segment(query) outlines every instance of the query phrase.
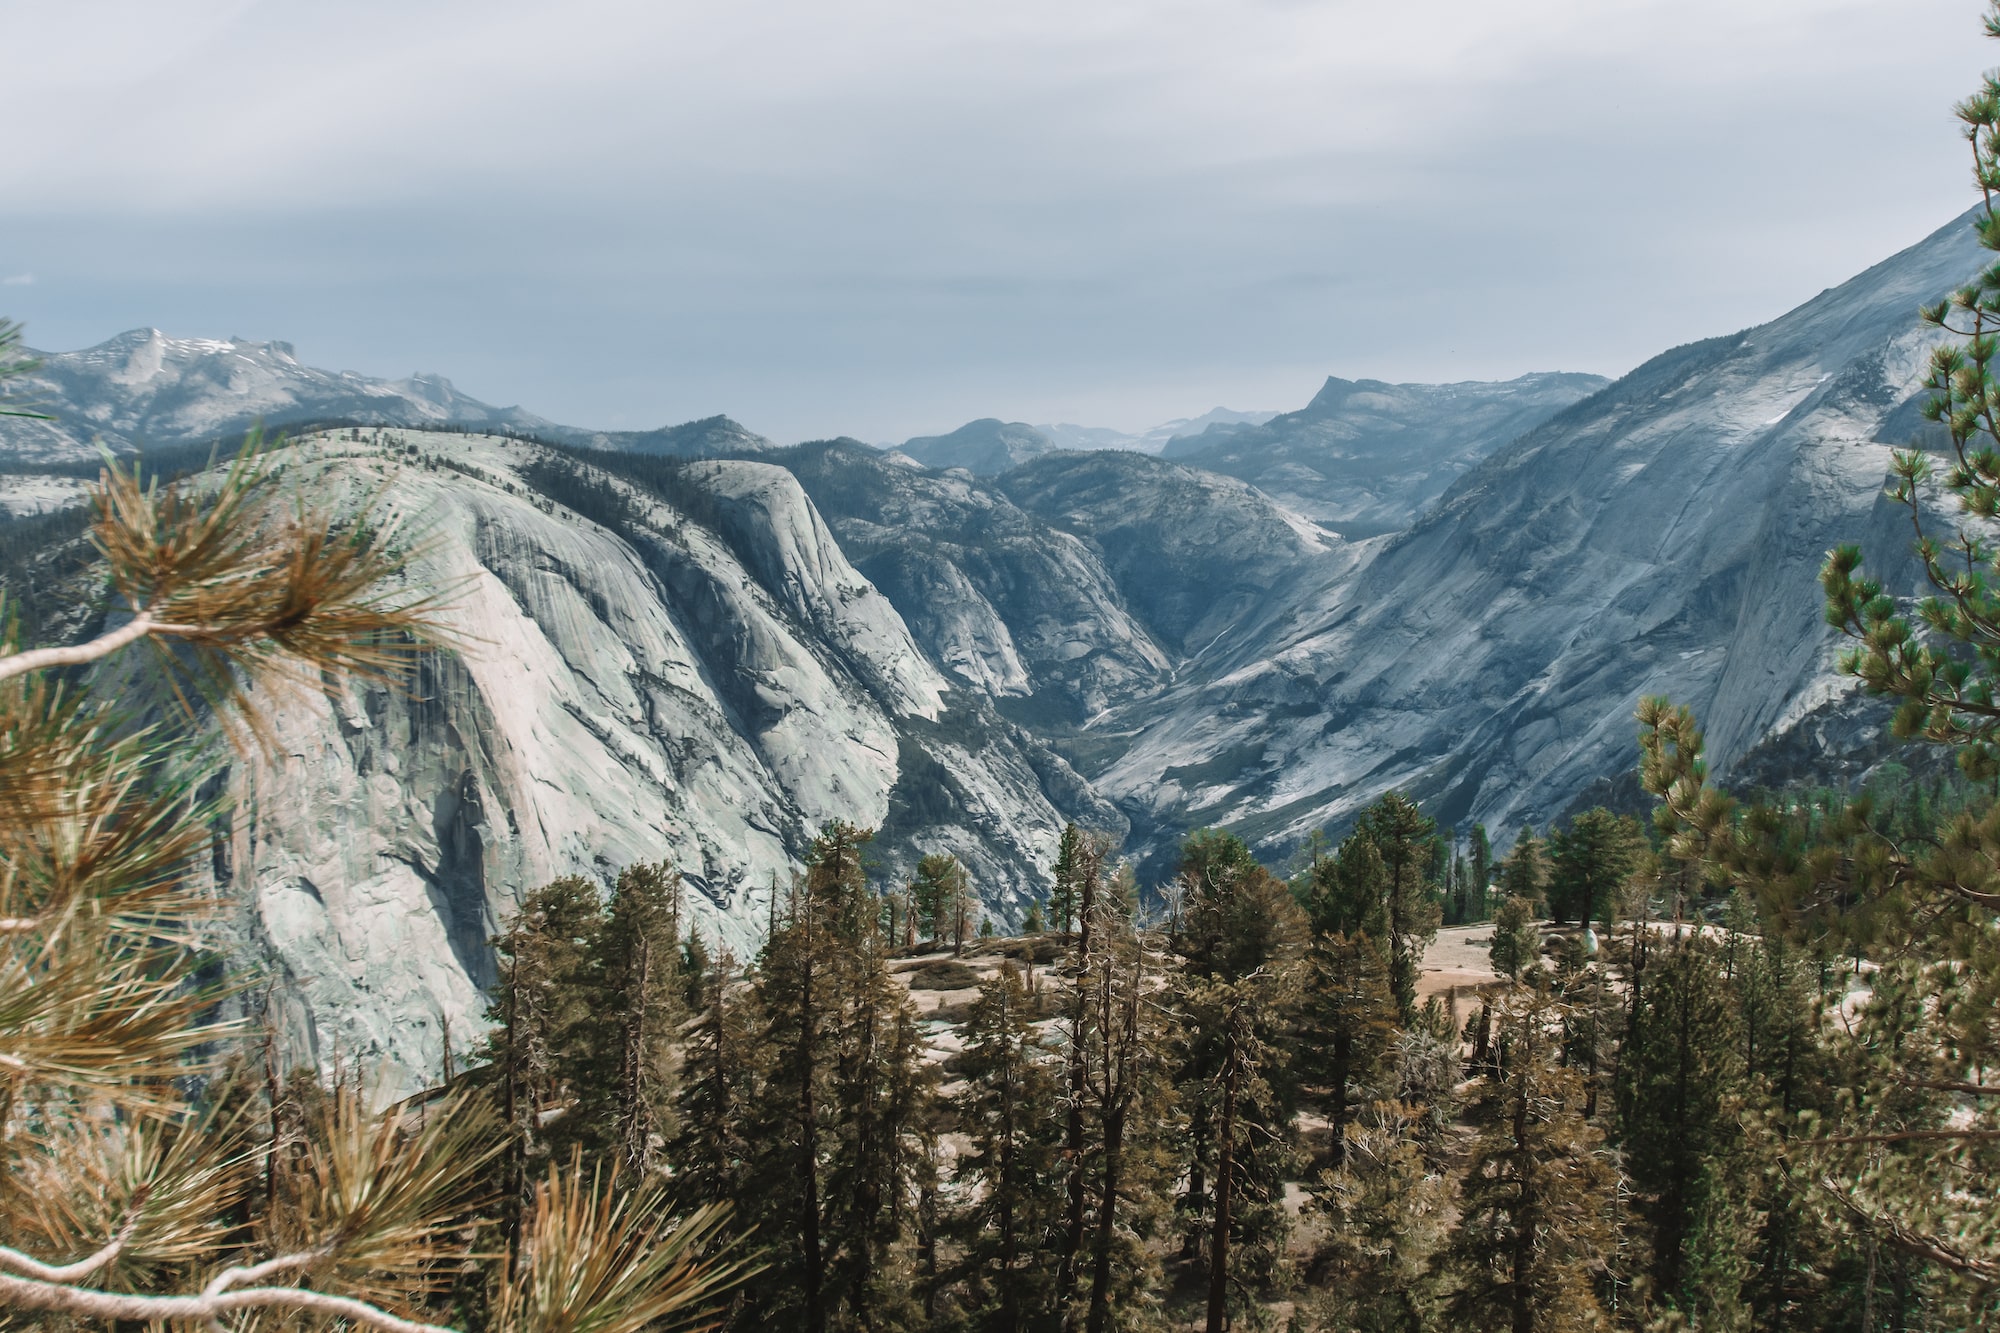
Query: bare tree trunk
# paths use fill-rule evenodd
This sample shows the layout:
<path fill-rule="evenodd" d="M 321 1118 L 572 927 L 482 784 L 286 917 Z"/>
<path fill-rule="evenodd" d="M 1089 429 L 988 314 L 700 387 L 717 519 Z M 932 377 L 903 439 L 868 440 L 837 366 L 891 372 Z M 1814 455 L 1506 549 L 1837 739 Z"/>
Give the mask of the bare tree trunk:
<path fill-rule="evenodd" d="M 802 1222 L 806 1323 L 807 1333 L 825 1333 L 827 1325 L 822 1293 L 824 1260 L 821 1246 L 817 1170 L 817 1145 L 814 1096 L 814 1029 L 812 941 L 808 940 L 801 1003 L 801 1022 L 797 1053 L 800 1082 L 799 1112 L 801 1133 L 800 1170 L 803 1193 Z"/>
<path fill-rule="evenodd" d="M 1345 1129 L 1348 1118 L 1348 1092 L 1351 1075 L 1353 1036 L 1351 1032 L 1344 1028 L 1334 1035 L 1331 1068 L 1330 1122 L 1331 1136 L 1330 1146 L 1332 1163 L 1337 1168 L 1345 1162 Z"/>
<path fill-rule="evenodd" d="M 649 1129 L 644 1107 L 643 1068 L 646 1011 L 649 1002 L 651 941 L 642 934 L 637 942 L 632 993 L 625 997 L 627 1009 L 623 1025 L 620 1076 L 618 1130 L 624 1164 L 635 1172 L 643 1172 L 647 1164 Z"/>
<path fill-rule="evenodd" d="M 1218 1158 L 1207 1309 L 1206 1333 L 1223 1333 L 1226 1323 L 1228 1241 L 1232 1209 L 1233 1144 L 1238 1068 L 1238 1053 L 1233 1036 L 1225 1065 L 1221 1133 Z"/>
<path fill-rule="evenodd" d="M 1535 1310 L 1532 1277 L 1539 1224 L 1539 1203 L 1534 1176 L 1534 1154 L 1528 1132 L 1534 1063 L 1538 1057 L 1531 1043 L 1524 1041 L 1522 1085 L 1513 1109 L 1515 1145 L 1520 1163 L 1520 1185 L 1513 1225 L 1510 1296 L 1512 1333 L 1535 1333 Z"/>
<path fill-rule="evenodd" d="M 998 1220 L 1000 1239 L 1002 1327 L 1009 1333 L 1018 1333 L 1020 1318 L 1015 1272 L 1017 1253 L 1014 1217 L 1016 1126 L 1017 1093 L 1012 1062 L 1019 1054 L 1011 1051 L 1002 1091 L 1000 1141 Z M 1001 1008 L 1000 1029 L 1004 1034 L 1012 1031 L 1013 1016 L 1009 1008 L 1010 992 L 1003 986 L 1000 992 Z"/>
<path fill-rule="evenodd" d="M 1088 998 L 1085 987 L 1093 943 L 1092 918 L 1096 876 L 1094 867 L 1087 867 L 1080 879 L 1079 927 L 1073 958 L 1074 1001 L 1072 1005 L 1070 1043 L 1068 1055 L 1068 1106 L 1065 1153 L 1067 1173 L 1068 1212 L 1058 1270 L 1058 1302 L 1065 1307 L 1075 1293 L 1078 1261 L 1083 1245 L 1085 1216 L 1085 1184 L 1084 1161 L 1085 1139 L 1084 1106 L 1088 1090 L 1087 1046 Z"/>
<path fill-rule="evenodd" d="M 1121 1182 L 1122 1158 L 1122 1140 L 1125 1128 L 1126 1112 L 1122 1105 L 1106 1117 L 1104 1163 L 1101 1181 L 1102 1196 L 1097 1219 L 1092 1289 L 1087 1328 L 1089 1333 L 1106 1333 L 1110 1322 L 1111 1251 L 1115 1230 L 1117 1192 Z"/>
<path fill-rule="evenodd" d="M 1142 952 L 1135 959 L 1128 993 L 1117 995 L 1116 959 L 1106 958 L 1100 990 L 1100 1020 L 1104 1034 L 1104 1070 L 1099 1101 L 1104 1108 L 1104 1158 L 1096 1233 L 1093 1279 L 1087 1333 L 1107 1333 L 1111 1317 L 1110 1300 L 1112 1248 L 1122 1174 L 1122 1147 L 1135 1090 L 1138 1049 L 1138 1017 L 1144 983 L 1144 964 Z"/>

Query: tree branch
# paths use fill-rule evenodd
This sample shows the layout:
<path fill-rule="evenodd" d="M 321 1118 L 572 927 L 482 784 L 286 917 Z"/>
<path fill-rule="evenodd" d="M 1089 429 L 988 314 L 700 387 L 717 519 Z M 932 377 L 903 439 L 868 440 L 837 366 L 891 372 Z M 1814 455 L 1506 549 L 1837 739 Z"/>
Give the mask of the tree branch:
<path fill-rule="evenodd" d="M 123 625 L 85 643 L 67 647 L 51 647 L 24 651 L 0 657 L 0 681 L 32 671 L 61 666 L 83 665 L 97 661 L 143 638 L 161 628 L 147 612 L 141 612 Z"/>
<path fill-rule="evenodd" d="M 401 1318 L 364 1301 L 298 1288 L 274 1287 L 249 1288 L 212 1294 L 160 1296 L 93 1290 L 58 1283 L 0 1274 L 0 1304 L 17 1308 L 70 1314 L 91 1319 L 155 1323 L 165 1321 L 196 1321 L 210 1324 L 237 1310 L 275 1308 L 307 1311 L 345 1319 L 388 1333 L 455 1333 L 450 1329 Z"/>
<path fill-rule="evenodd" d="M 1891 1218 L 1872 1213 L 1829 1178 L 1822 1178 L 1818 1183 L 1820 1188 L 1871 1230 L 1879 1232 L 1894 1247 L 1953 1271 L 1990 1280 L 2000 1276 L 2000 1265 L 1963 1254 L 1940 1240 L 1913 1231 Z"/>
<path fill-rule="evenodd" d="M 1899 1078 L 1895 1081 L 1902 1086 L 1916 1089 L 1957 1093 L 1976 1097 L 1987 1096 L 2000 1096 L 2000 1086 L 1985 1085 L 1970 1082 L 1947 1080 L 1924 1080 L 1905 1078 Z"/>
<path fill-rule="evenodd" d="M 143 1193 L 134 1199 L 126 1219 L 112 1239 L 93 1254 L 67 1265 L 48 1265 L 10 1247 L 0 1246 L 0 1265 L 40 1280 L 55 1283 L 67 1283 L 79 1281 L 90 1276 L 114 1261 L 129 1241 L 138 1223 L 138 1209 L 144 1198 Z"/>
<path fill-rule="evenodd" d="M 1812 1146 L 1833 1145 L 1885 1144 L 1914 1141 L 1937 1140 L 1956 1140 L 1983 1141 L 2000 1139 L 2000 1130 L 1982 1129 L 1933 1129 L 1817 1138 L 1801 1141 Z"/>
<path fill-rule="evenodd" d="M 232 1267 L 218 1274 L 203 1290 L 202 1295 L 206 1297 L 218 1295 L 244 1282 L 259 1282 L 275 1273 L 306 1267 L 326 1254 L 322 1249 L 279 1256 L 247 1267 Z"/>

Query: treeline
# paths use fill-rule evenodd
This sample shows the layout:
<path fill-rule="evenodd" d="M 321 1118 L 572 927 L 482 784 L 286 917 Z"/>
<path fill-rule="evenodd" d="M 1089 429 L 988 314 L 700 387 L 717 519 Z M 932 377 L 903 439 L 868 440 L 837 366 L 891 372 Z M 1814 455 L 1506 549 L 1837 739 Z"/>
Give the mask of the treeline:
<path fill-rule="evenodd" d="M 1843 1144 L 1891 1118 L 1901 1131 L 1957 1113 L 1953 1093 L 1904 1089 L 1893 1105 L 1872 1100 L 1876 1043 L 1926 1041 L 1924 1012 L 1846 992 L 1850 968 L 1792 943 L 1742 894 L 1728 901 L 1726 928 L 1700 928 L 1683 867 L 1656 851 L 1636 822 L 1593 811 L 1542 841 L 1525 836 L 1496 870 L 1507 893 L 1490 945 L 1508 983 L 1426 997 L 1420 968 L 1451 896 L 1433 821 L 1393 794 L 1288 881 L 1260 865 L 1233 835 L 1207 830 L 1186 841 L 1172 889 L 1149 909 L 1105 842 L 1067 830 L 1039 936 L 967 944 L 963 870 L 937 856 L 912 883 L 877 890 L 863 872 L 867 830 L 829 824 L 779 904 L 763 951 L 745 964 L 681 929 L 676 878 L 664 866 L 628 868 L 606 902 L 588 880 L 562 879 L 532 894 L 497 942 L 502 970 L 477 1080 L 493 1088 L 508 1128 L 504 1197 L 518 1202 L 544 1162 L 572 1157 L 669 1188 L 685 1206 L 727 1201 L 767 1268 L 733 1298 L 731 1329 L 1054 1330 L 1290 1328 L 1294 1330 L 1901 1329 L 1953 1327 L 1972 1310 L 1959 1273 L 1894 1238 L 1839 1182 L 1864 1167 Z M 949 1025 L 919 1012 L 897 972 L 900 957 L 953 948 L 1001 961 Z M 1540 898 L 1566 896 L 1568 916 L 1605 929 L 1546 932 L 1532 918 Z"/>

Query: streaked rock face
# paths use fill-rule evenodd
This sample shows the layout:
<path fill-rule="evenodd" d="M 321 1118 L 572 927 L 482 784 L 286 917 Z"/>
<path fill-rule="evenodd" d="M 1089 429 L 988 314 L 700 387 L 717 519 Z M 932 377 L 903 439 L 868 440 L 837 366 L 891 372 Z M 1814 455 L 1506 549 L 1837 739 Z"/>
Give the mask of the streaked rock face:
<path fill-rule="evenodd" d="M 1541 372 L 1498 383 L 1402 384 L 1329 378 L 1307 407 L 1252 424 L 1221 423 L 1169 441 L 1162 456 L 1249 481 L 1284 505 L 1357 539 L 1403 529 L 1434 503 L 1450 484 L 1495 451 L 1610 383 L 1597 375 Z"/>
<path fill-rule="evenodd" d="M 1500 451 L 1455 484 L 1436 507 L 1354 573 L 1299 587 L 1267 633 L 1237 647 L 1131 720 L 1132 746 L 1093 777 L 1140 818 L 1174 827 L 1227 822 L 1275 851 L 1328 821 L 1338 825 L 1391 786 L 1412 792 L 1445 822 L 1477 819 L 1506 832 L 1559 815 L 1582 791 L 1636 763 L 1633 710 L 1642 696 L 1662 693 L 1699 711 L 1718 771 L 1842 691 L 1830 675 L 1833 638 L 1822 622 L 1816 571 L 1830 546 L 1855 539 L 1893 570 L 1909 547 L 1907 520 L 1881 498 L 1891 446 L 1912 439 L 1929 335 L 1915 312 L 1972 273 L 1979 253 L 1963 221 L 1766 326 L 1670 351 Z"/>
<path fill-rule="evenodd" d="M 627 484 L 580 473 L 630 500 L 629 521 L 613 532 L 536 493 L 521 477 L 539 447 L 484 437 L 399 433 L 384 444 L 310 439 L 287 454 L 288 475 L 325 504 L 377 495 L 384 523 L 401 518 L 422 530 L 411 583 L 448 589 L 457 649 L 429 656 L 410 691 L 353 690 L 338 699 L 294 698 L 278 713 L 281 746 L 234 765 L 240 815 L 218 872 L 228 882 L 239 945 L 268 960 L 294 1053 L 374 1061 L 383 1086 L 413 1087 L 440 1065 L 447 1028 L 461 1052 L 477 1033 L 492 968 L 486 941 L 522 893 L 564 872 L 607 879 L 629 861 L 669 859 L 684 873 L 692 925 L 746 955 L 763 931 L 770 883 L 786 880 L 818 823 L 836 817 L 879 828 L 879 874 L 899 876 L 925 851 L 952 850 L 968 863 L 997 916 L 1016 917 L 1048 866 L 1064 819 L 1118 820 L 1060 760 L 994 714 L 985 696 L 946 684 L 890 604 L 848 561 L 795 480 L 781 469 L 739 460 L 695 465 L 689 478 L 714 499 L 711 528 Z"/>

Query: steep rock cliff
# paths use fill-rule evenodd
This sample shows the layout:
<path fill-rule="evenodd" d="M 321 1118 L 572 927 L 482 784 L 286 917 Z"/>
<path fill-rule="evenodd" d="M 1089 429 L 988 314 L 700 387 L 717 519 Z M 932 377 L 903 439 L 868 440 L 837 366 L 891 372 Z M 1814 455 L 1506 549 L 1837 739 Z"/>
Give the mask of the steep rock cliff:
<path fill-rule="evenodd" d="M 818 823 L 838 817 L 883 829 L 873 854 L 883 877 L 903 875 L 928 850 L 960 854 L 997 918 L 1013 920 L 1040 885 L 1066 817 L 1117 827 L 1119 818 L 1060 760 L 994 713 L 985 697 L 946 685 L 888 602 L 850 564 L 792 476 L 756 462 L 698 463 L 686 478 L 699 518 L 652 493 L 520 441 L 409 432 L 374 443 L 315 436 L 282 455 L 287 478 L 317 502 L 341 507 L 371 497 L 380 523 L 410 522 L 420 534 L 406 576 L 414 586 L 447 589 L 455 645 L 427 656 L 411 688 L 292 698 L 277 713 L 280 745 L 235 759 L 230 772 L 239 807 L 214 866 L 233 906 L 228 925 L 238 953 L 265 965 L 291 1058 L 366 1060 L 384 1089 L 413 1088 L 440 1066 L 447 1031 L 461 1052 L 477 1033 L 492 966 L 486 940 L 523 892 L 563 872 L 608 879 L 626 862 L 668 858 L 686 877 L 691 925 L 745 954 L 762 932 L 771 882 L 785 880 Z M 573 496 L 615 501 L 616 523 L 600 524 L 536 489 L 554 466 Z"/>
<path fill-rule="evenodd" d="M 1827 549 L 1843 540 L 1862 540 L 1878 561 L 1895 567 L 1910 538 L 1881 497 L 1891 445 L 1907 442 L 1931 336 L 1915 312 L 1971 273 L 1979 254 L 1964 220 L 1766 326 L 1666 353 L 1497 453 L 1454 485 L 1433 510 L 1355 574 L 1296 589 L 1275 633 L 1241 646 L 1166 699 L 1135 707 L 1136 741 L 1098 780 L 1161 830 L 1225 821 L 1277 851 L 1324 823 L 1341 824 L 1388 787 L 1410 790 L 1445 823 L 1475 819 L 1504 830 L 1559 815 L 1587 787 L 1635 763 L 1633 710 L 1641 696 L 1664 693 L 1699 710 L 1721 773 L 1764 738 L 1840 694 L 1814 576 Z"/>

